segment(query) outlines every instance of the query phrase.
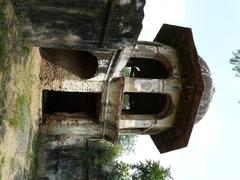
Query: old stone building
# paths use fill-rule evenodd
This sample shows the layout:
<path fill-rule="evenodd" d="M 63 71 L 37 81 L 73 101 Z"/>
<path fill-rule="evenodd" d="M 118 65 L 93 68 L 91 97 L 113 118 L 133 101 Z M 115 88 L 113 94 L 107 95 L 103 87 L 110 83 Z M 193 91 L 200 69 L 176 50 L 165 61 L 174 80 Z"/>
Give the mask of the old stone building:
<path fill-rule="evenodd" d="M 46 179 L 101 179 L 100 175 L 84 164 L 76 150 L 102 139 L 115 143 L 119 133 L 149 134 L 159 151 L 163 153 L 178 149 L 187 146 L 194 124 L 200 120 L 206 112 L 213 92 L 212 82 L 209 69 L 204 61 L 199 57 L 194 44 L 191 29 L 164 24 L 152 42 L 136 42 L 142 26 L 144 0 L 130 0 L 126 1 L 116 0 L 93 0 L 89 1 L 83 0 L 60 1 L 55 0 L 37 1 L 25 1 L 13 0 L 14 6 L 19 15 L 19 19 L 22 23 L 26 38 L 29 42 L 38 47 L 42 58 L 40 75 L 42 95 L 42 120 L 39 132 L 47 137 L 42 146 L 39 158 L 38 178 Z"/>

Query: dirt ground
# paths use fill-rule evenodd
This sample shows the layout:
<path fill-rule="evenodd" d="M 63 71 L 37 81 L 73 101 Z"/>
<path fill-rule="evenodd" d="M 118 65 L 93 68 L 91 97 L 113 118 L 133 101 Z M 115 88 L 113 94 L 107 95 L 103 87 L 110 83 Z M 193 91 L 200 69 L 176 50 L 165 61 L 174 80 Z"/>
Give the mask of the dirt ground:
<path fill-rule="evenodd" d="M 32 47 L 25 42 L 22 36 L 21 29 L 15 16 L 10 0 L 0 0 L 0 83 L 1 87 L 0 94 L 0 179 L 4 180 L 19 179 L 28 179 L 32 172 L 31 168 L 35 158 L 33 147 L 33 143 L 38 127 L 41 110 L 39 79 L 39 75 L 40 57 L 38 48 Z"/>

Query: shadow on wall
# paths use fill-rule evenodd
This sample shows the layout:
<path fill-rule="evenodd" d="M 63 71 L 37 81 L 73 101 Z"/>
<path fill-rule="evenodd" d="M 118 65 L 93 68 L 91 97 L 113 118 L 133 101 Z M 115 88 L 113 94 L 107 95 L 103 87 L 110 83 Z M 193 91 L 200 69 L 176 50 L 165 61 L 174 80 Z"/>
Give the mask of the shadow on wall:
<path fill-rule="evenodd" d="M 92 54 L 86 51 L 69 50 L 65 49 L 42 48 L 41 48 L 39 50 L 42 58 L 56 65 L 58 65 L 69 72 L 77 76 L 82 79 L 88 79 L 94 77 L 97 71 L 98 65 L 98 59 Z"/>

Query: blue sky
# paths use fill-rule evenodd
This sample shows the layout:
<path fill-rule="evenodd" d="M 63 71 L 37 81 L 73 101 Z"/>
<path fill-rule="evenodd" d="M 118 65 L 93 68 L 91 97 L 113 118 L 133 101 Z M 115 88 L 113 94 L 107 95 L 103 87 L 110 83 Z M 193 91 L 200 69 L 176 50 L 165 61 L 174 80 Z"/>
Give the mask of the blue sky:
<path fill-rule="evenodd" d="M 171 170 L 173 177 L 177 180 L 240 180 L 239 168 L 240 156 L 240 142 L 237 137 L 240 137 L 240 103 L 237 103 L 240 98 L 240 78 L 236 78 L 233 71 L 231 70 L 233 66 L 229 64 L 229 60 L 232 56 L 232 51 L 240 48 L 240 0 L 213 0 L 209 1 L 205 0 L 170 0 L 166 1 L 160 0 L 150 0 L 146 2 L 145 11 L 145 18 L 143 22 L 143 29 L 139 39 L 144 40 L 152 41 L 163 23 L 173 24 L 192 28 L 195 42 L 198 52 L 205 60 L 210 67 L 216 91 L 210 108 L 204 119 L 197 124 L 194 128 L 188 147 L 183 149 L 160 155 L 148 136 L 141 136 L 138 140 L 136 148 L 136 153 L 124 158 L 127 162 L 130 162 L 147 159 L 160 160 L 164 166 L 171 166 Z"/>

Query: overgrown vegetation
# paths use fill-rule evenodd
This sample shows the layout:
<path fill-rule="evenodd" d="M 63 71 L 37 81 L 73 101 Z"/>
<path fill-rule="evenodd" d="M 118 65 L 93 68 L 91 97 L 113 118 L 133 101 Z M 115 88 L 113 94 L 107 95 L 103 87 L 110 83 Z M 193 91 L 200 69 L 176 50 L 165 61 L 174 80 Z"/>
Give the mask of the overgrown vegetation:
<path fill-rule="evenodd" d="M 47 140 L 46 135 L 42 134 L 43 133 L 39 133 L 35 140 L 34 144 L 33 153 L 33 162 L 32 167 L 33 165 L 32 169 L 33 173 L 31 174 L 35 175 L 38 168 L 39 167 L 38 160 L 39 157 L 38 157 L 40 153 L 40 149 L 43 143 L 45 143 Z"/>
<path fill-rule="evenodd" d="M 90 163 L 90 165 L 95 166 L 100 166 L 114 163 L 114 160 L 118 158 L 120 155 L 120 147 L 118 144 L 114 144 L 110 142 L 104 140 L 98 141 L 93 145 L 89 146 L 81 152 L 79 153 L 83 155 L 84 159 Z"/>
<path fill-rule="evenodd" d="M 9 121 L 9 125 L 14 128 L 18 128 L 23 129 L 24 127 L 24 119 L 26 118 L 26 114 L 30 111 L 28 109 L 29 101 L 29 97 L 25 95 L 22 95 L 18 97 L 15 103 L 14 111 L 13 112 L 13 116 Z"/>
<path fill-rule="evenodd" d="M 4 123 L 7 119 L 10 126 L 16 128 L 22 128 L 23 116 L 26 103 L 31 102 L 26 100 L 29 99 L 26 94 L 30 94 L 28 84 L 29 82 L 24 80 L 29 74 L 31 70 L 29 69 L 30 67 L 27 63 L 30 52 L 30 48 L 28 44 L 24 42 L 21 32 L 17 26 L 17 21 L 12 8 L 10 0 L 0 0 L 0 84 L 1 88 L 0 97 L 0 124 L 1 136 L 3 136 L 5 127 L 4 128 Z M 14 69 L 14 73 L 11 71 Z M 18 97 L 15 100 L 14 97 Z M 12 115 L 13 111 L 15 115 Z M 12 86 L 12 81 L 14 83 Z M 28 79 L 31 81 L 31 78 Z"/>
<path fill-rule="evenodd" d="M 165 168 L 161 166 L 159 161 L 152 161 L 148 160 L 145 162 L 141 162 L 134 164 L 127 164 L 121 161 L 118 161 L 118 157 L 123 153 L 129 153 L 134 151 L 134 145 L 136 141 L 136 137 L 131 135 L 122 135 L 119 142 L 115 144 L 113 144 L 104 140 L 99 141 L 95 141 L 89 146 L 82 150 L 80 153 L 86 162 L 85 163 L 100 170 L 103 174 L 104 179 L 109 180 L 168 180 L 173 179 L 170 172 L 170 168 Z M 103 167 L 107 167 L 111 169 L 111 170 L 107 172 L 103 172 Z"/>
<path fill-rule="evenodd" d="M 26 164 L 22 163 L 22 160 L 29 157 L 29 156 L 24 157 L 25 153 L 29 154 L 29 150 L 26 148 L 31 148 L 29 141 L 31 144 L 32 134 L 28 131 L 32 130 L 31 126 L 32 126 L 30 106 L 32 90 L 32 86 L 35 79 L 34 74 L 35 74 L 34 69 L 36 65 L 33 54 L 31 54 L 31 48 L 23 39 L 21 30 L 11 4 L 11 0 L 0 0 L 0 84 L 1 88 L 0 95 L 0 143 L 5 143 L 11 147 L 6 147 L 2 144 L 2 152 L 1 156 L 5 157 L 6 161 L 0 165 L 6 170 L 0 174 L 0 178 L 6 179 L 6 174 L 10 174 L 11 178 L 16 174 L 18 170 L 22 168 L 21 165 L 27 167 Z M 6 140 L 11 138 L 13 145 L 9 145 Z M 12 133 L 6 133 L 9 132 L 16 132 L 16 134 Z M 30 160 L 26 160 L 27 163 Z M 16 145 L 20 144 L 20 146 Z"/>

